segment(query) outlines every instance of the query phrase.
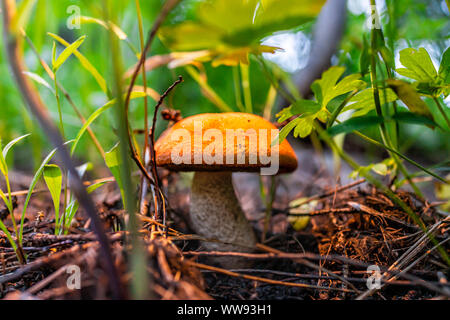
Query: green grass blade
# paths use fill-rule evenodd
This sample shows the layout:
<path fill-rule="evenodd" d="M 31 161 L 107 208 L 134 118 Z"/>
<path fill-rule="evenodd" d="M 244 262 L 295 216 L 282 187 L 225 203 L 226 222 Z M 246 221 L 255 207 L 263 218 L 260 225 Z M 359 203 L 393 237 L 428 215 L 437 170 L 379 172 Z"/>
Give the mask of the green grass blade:
<path fill-rule="evenodd" d="M 21 136 L 13 140 L 7 144 L 4 148 L 2 152 L 4 158 L 6 159 L 6 157 L 11 148 L 16 144 L 25 138 L 31 135 L 32 134 L 28 134 Z"/>
<path fill-rule="evenodd" d="M 83 35 L 74 42 L 65 48 L 63 52 L 59 55 L 55 62 L 53 66 L 54 71 L 57 71 L 61 66 L 81 45 L 84 41 L 86 37 L 87 36 Z"/>
<path fill-rule="evenodd" d="M 104 79 L 94 66 L 90 63 L 88 59 L 84 56 L 77 50 L 76 49 L 73 53 L 77 58 L 80 62 L 83 67 L 93 76 L 103 92 L 107 94 L 108 91 L 105 79 Z M 67 47 L 70 45 L 69 43 L 59 36 L 55 34 L 51 33 L 47 33 L 49 35 L 63 45 Z"/>
<path fill-rule="evenodd" d="M 85 123 L 79 131 L 74 141 L 74 143 L 71 149 L 71 154 L 73 154 L 81 138 L 86 131 L 89 126 L 104 112 L 109 109 L 114 105 L 116 104 L 116 99 L 112 99 L 104 105 L 96 110 L 91 115 L 86 121 Z M 130 99 L 133 99 L 143 97 L 147 94 L 143 92 L 132 92 Z"/>

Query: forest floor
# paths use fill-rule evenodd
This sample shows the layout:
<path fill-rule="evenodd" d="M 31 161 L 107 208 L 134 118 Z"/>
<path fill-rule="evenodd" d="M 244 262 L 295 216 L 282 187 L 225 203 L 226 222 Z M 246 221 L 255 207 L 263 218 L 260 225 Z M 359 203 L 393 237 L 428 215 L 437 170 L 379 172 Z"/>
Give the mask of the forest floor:
<path fill-rule="evenodd" d="M 200 241 L 193 235 L 188 222 L 189 188 L 189 174 L 178 174 L 162 172 L 164 189 L 168 197 L 168 234 L 151 232 L 156 223 L 150 217 L 140 216 L 143 226 L 141 232 L 147 247 L 148 270 L 153 290 L 149 290 L 149 299 L 290 299 L 307 300 L 330 299 L 342 300 L 355 298 L 398 300 L 423 299 L 441 299 L 450 297 L 449 269 L 433 243 L 405 212 L 382 193 L 361 181 L 336 181 L 320 165 L 305 161 L 305 165 L 293 175 L 279 178 L 268 232 L 254 253 L 222 252 L 204 252 Z M 89 230 L 90 221 L 80 212 L 68 235 L 54 236 L 54 214 L 50 197 L 45 191 L 32 197 L 24 229 L 24 250 L 27 257 L 27 265 L 19 265 L 14 252 L 6 238 L 0 232 L 0 299 L 106 299 L 111 297 L 108 280 L 95 237 Z M 450 217 L 438 209 L 439 202 L 419 199 L 407 191 L 397 191 L 397 195 L 410 206 L 421 219 L 444 251 L 450 252 L 449 233 Z M 239 173 L 234 176 L 237 193 L 248 217 L 260 240 L 264 229 L 265 209 L 259 198 L 258 175 Z M 123 213 L 118 190 L 111 183 L 95 192 L 95 199 L 99 214 L 108 230 L 123 230 Z M 108 233 L 121 282 L 125 288 L 129 283 L 130 275 L 126 267 L 129 258 L 124 247 L 126 233 L 122 231 Z M 214 256 L 228 256 L 245 262 L 246 268 L 227 270 L 214 263 Z M 81 290 L 67 287 L 68 270 L 73 264 L 81 269 Z M 28 176 L 17 174 L 14 190 L 26 190 Z M 297 217 L 310 217 L 306 228 L 295 230 L 291 224 Z M 289 208 L 290 200 L 304 197 L 308 204 L 298 209 Z M 17 198 L 17 220 L 25 197 L 20 194 Z M 2 220 L 11 227 L 5 208 L 0 207 Z M 300 159 L 300 167 L 308 153 L 304 152 Z M 369 290 L 379 284 L 380 290 Z"/>

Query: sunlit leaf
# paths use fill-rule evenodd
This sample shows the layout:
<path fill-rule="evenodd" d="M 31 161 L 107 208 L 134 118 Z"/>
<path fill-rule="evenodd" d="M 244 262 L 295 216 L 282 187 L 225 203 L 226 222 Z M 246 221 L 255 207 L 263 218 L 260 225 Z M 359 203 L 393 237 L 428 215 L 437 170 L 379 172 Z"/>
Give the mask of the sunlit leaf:
<path fill-rule="evenodd" d="M 400 61 L 405 68 L 400 68 L 395 70 L 400 74 L 409 78 L 414 79 L 419 81 L 430 82 L 434 81 L 437 77 L 437 73 L 432 61 L 428 53 L 425 48 L 419 48 L 418 50 L 411 48 L 407 48 L 400 51 Z"/>
<path fill-rule="evenodd" d="M 108 167 L 113 175 L 119 187 L 120 192 L 121 194 L 124 207 L 126 207 L 125 202 L 126 197 L 125 196 L 124 192 L 123 183 L 120 172 L 121 163 L 121 157 L 119 153 L 119 144 L 116 144 L 110 151 L 106 152 L 105 157 L 105 162 Z"/>
<path fill-rule="evenodd" d="M 356 110 L 353 115 L 353 117 L 357 117 L 362 116 L 366 114 L 370 111 L 375 109 L 375 105 L 373 92 L 373 88 L 368 88 L 358 93 L 353 97 L 350 100 L 347 105 L 343 108 L 342 112 L 349 110 Z M 391 102 L 398 100 L 397 96 L 393 90 L 389 88 L 385 88 L 387 89 L 380 90 L 380 100 L 382 105 Z"/>
<path fill-rule="evenodd" d="M 58 57 L 52 66 L 54 71 L 57 71 L 61 66 L 81 45 L 84 41 L 86 37 L 87 36 L 82 36 L 79 38 L 74 42 L 65 48 L 61 54 Z"/>
<path fill-rule="evenodd" d="M 107 93 L 107 87 L 105 79 L 104 79 L 94 66 L 90 63 L 88 59 L 81 54 L 77 49 L 73 53 L 77 58 L 80 62 L 83 67 L 93 76 L 99 85 L 103 92 Z M 62 38 L 55 34 L 49 33 L 48 32 L 49 35 L 63 45 L 67 47 L 70 45 L 69 43 Z"/>
<path fill-rule="evenodd" d="M 288 0 L 266 1 L 262 3 L 258 0 L 213 0 L 200 3 L 197 12 L 197 21 L 187 21 L 177 25 L 162 27 L 159 32 L 160 39 L 170 48 L 175 51 L 211 50 L 215 56 L 224 56 L 217 61 L 215 65 L 224 64 L 229 65 L 238 59 L 242 61 L 245 56 L 239 48 L 254 48 L 261 44 L 261 40 L 277 31 L 288 30 L 312 20 L 319 12 L 325 1 L 321 0 Z M 254 50 L 246 50 L 254 54 Z M 236 58 L 231 59 L 232 55 Z"/>
<path fill-rule="evenodd" d="M 55 226 L 56 224 L 55 231 L 57 235 L 58 233 L 59 217 L 60 201 L 62 185 L 62 173 L 60 168 L 57 165 L 52 164 L 48 165 L 45 165 L 43 174 L 46 185 L 50 192 L 54 206 L 55 212 Z"/>

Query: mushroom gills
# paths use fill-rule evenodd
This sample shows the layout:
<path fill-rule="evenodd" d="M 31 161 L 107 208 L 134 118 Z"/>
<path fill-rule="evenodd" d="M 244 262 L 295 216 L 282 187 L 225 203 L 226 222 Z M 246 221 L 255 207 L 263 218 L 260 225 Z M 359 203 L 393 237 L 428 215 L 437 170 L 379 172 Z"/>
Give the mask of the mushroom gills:
<path fill-rule="evenodd" d="M 232 172 L 195 172 L 191 189 L 190 210 L 190 216 L 192 227 L 198 235 L 208 239 L 215 239 L 220 242 L 208 242 L 204 241 L 203 244 L 207 250 L 216 251 L 226 251 L 251 252 L 255 248 L 256 238 L 253 230 L 240 206 L 233 187 L 232 178 Z"/>

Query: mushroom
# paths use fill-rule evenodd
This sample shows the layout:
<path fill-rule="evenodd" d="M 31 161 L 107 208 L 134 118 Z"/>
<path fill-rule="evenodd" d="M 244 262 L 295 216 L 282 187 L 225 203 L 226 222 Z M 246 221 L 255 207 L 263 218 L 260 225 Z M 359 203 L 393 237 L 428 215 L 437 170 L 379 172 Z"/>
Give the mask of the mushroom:
<path fill-rule="evenodd" d="M 261 117 L 252 114 L 233 112 L 231 113 L 211 113 L 196 115 L 183 119 L 164 131 L 155 144 L 156 165 L 175 171 L 194 171 L 190 200 L 190 214 L 191 225 L 197 234 L 205 238 L 219 240 L 215 242 L 203 242 L 204 246 L 209 250 L 248 252 L 253 251 L 256 243 L 256 238 L 253 230 L 241 208 L 233 187 L 232 178 L 232 172 L 252 172 L 259 171 L 263 174 L 273 174 L 290 172 L 295 170 L 297 166 L 297 158 L 290 144 L 285 140 L 280 144 L 271 144 L 278 135 L 278 130 L 273 124 Z"/>

